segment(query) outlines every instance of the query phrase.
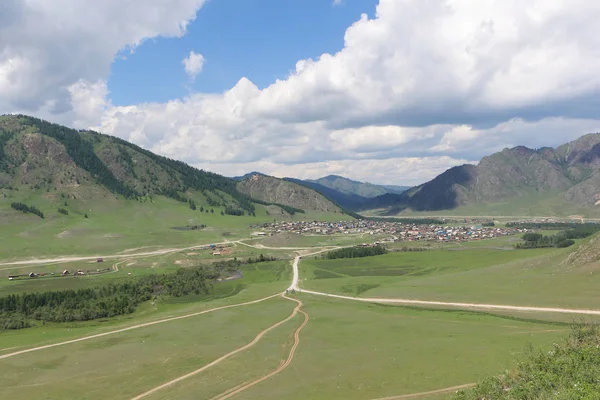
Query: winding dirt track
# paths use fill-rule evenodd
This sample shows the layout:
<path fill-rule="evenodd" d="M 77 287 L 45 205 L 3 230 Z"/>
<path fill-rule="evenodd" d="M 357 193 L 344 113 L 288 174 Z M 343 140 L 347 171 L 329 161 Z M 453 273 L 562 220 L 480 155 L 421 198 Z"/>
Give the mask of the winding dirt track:
<path fill-rule="evenodd" d="M 281 294 L 280 296 L 284 298 L 298 303 L 290 315 L 286 318 L 278 322 L 266 329 L 262 331 L 249 343 L 231 352 L 196 370 L 172 380 L 141 394 L 131 399 L 132 400 L 138 400 L 195 375 L 204 371 L 218 364 L 234 355 L 250 348 L 260 341 L 263 336 L 272 330 L 292 319 L 300 312 L 305 315 L 305 322 L 302 324 L 302 328 L 306 323 L 308 318 L 307 314 L 300 310 L 302 303 L 300 300 L 293 299 Z M 228 394 L 226 398 L 231 396 L 237 393 L 246 387 L 246 386 Z M 296 342 L 293 347 L 294 352 L 299 341 L 296 335 Z M 288 358 L 288 366 L 292 359 Z M 291 355 L 293 358 L 293 351 Z"/>
<path fill-rule="evenodd" d="M 441 394 L 459 390 L 462 389 L 466 389 L 475 386 L 475 384 L 465 384 L 463 385 L 455 386 L 436 390 L 424 392 L 403 395 L 374 399 L 375 400 L 403 400 L 414 399 L 420 397 L 438 394 Z"/>
<path fill-rule="evenodd" d="M 283 364 L 273 371 L 256 380 L 234 390 L 230 390 L 215 397 L 215 399 L 224 400 L 234 396 L 245 390 L 250 388 L 278 374 L 288 367 L 292 361 L 300 341 L 299 335 L 301 331 L 309 321 L 309 317 L 307 313 L 298 308 L 299 312 L 304 315 L 304 321 L 296 330 L 294 334 L 294 342 L 287 359 Z M 302 302 L 296 299 L 291 299 L 286 296 L 284 297 L 297 302 L 300 305 L 297 307 L 302 307 Z"/>
<path fill-rule="evenodd" d="M 281 295 L 278 293 L 273 295 L 260 299 L 242 303 L 224 306 L 180 316 L 167 318 L 155 321 L 139 324 L 116 330 L 66 341 L 32 348 L 26 349 L 11 353 L 0 355 L 0 360 L 27 353 L 46 349 L 50 348 L 74 343 L 97 338 L 141 328 L 154 325 L 173 321 L 192 317 L 217 311 L 225 309 L 239 307 L 259 303 Z"/>

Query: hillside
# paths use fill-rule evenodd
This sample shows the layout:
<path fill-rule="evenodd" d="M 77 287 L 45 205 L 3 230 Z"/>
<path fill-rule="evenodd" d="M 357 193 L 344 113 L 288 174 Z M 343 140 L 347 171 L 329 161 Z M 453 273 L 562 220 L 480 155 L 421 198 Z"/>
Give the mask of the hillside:
<path fill-rule="evenodd" d="M 398 194 L 410 188 L 409 187 L 395 186 L 385 186 L 362 182 L 355 181 L 338 175 L 330 175 L 314 180 L 306 180 L 306 182 L 315 183 L 334 190 L 342 194 L 359 196 L 363 198 L 371 198 L 390 193 L 394 193 Z"/>
<path fill-rule="evenodd" d="M 336 207 L 319 207 L 316 212 L 300 201 L 294 201 L 295 207 L 286 206 L 286 199 L 276 195 L 282 204 L 253 199 L 237 190 L 236 181 L 217 174 L 197 169 L 178 161 L 159 156 L 121 139 L 89 131 L 79 131 L 25 116 L 0 116 L 0 226 L 0 241 L 3 245 L 3 257 L 15 257 L 92 252 L 119 251 L 128 247 L 178 245 L 217 241 L 250 231 L 250 225 L 282 218 L 288 219 L 319 218 L 329 220 L 343 218 L 339 213 L 327 214 L 325 210 Z M 315 198 L 321 196 L 307 188 L 304 197 Z M 262 198 L 270 198 L 269 194 L 254 193 Z"/>
<path fill-rule="evenodd" d="M 412 211 L 439 211 L 459 209 L 471 214 L 536 215 L 597 215 L 600 211 L 597 207 L 600 203 L 600 134 L 589 134 L 567 144 L 554 148 L 530 149 L 521 145 L 483 158 L 478 165 L 465 165 L 453 167 L 425 184 L 412 188 L 400 196 L 395 203 L 384 212 L 388 214 Z"/>
<path fill-rule="evenodd" d="M 315 180 L 303 180 L 291 178 L 284 178 L 284 180 L 302 185 L 310 188 L 320 193 L 336 204 L 345 209 L 353 211 L 358 211 L 389 206 L 395 204 L 398 195 L 410 188 L 409 187 L 395 186 L 382 186 L 354 181 L 340 176 L 332 175 Z"/>
<path fill-rule="evenodd" d="M 234 181 L 219 175 L 194 168 L 182 162 L 159 156 L 121 139 L 89 131 L 78 131 L 26 116 L 2 116 L 0 120 L 0 188 L 9 189 L 67 193 L 69 198 L 89 198 L 110 193 L 129 199 L 148 199 L 155 195 L 162 195 L 183 202 L 188 202 L 185 192 L 191 190 L 200 192 L 209 207 L 234 207 L 253 214 L 254 207 L 249 198 L 237 191 Z"/>
<path fill-rule="evenodd" d="M 237 183 L 237 187 L 239 191 L 253 198 L 270 203 L 281 204 L 297 208 L 325 212 L 342 213 L 341 209 L 325 197 L 311 189 L 295 183 L 276 178 L 263 175 L 255 174 Z"/>

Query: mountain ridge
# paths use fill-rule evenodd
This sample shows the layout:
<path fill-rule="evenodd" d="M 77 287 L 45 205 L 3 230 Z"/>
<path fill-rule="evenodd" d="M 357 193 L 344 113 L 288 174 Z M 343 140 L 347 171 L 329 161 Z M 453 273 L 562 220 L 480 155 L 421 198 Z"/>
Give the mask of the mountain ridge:
<path fill-rule="evenodd" d="M 600 133 L 586 135 L 555 148 L 545 147 L 533 149 L 522 146 L 506 148 L 501 151 L 482 158 L 477 165 L 468 164 L 452 167 L 428 182 L 410 189 L 400 196 L 395 204 L 382 212 L 389 215 L 410 211 L 424 212 L 431 211 L 451 210 L 461 207 L 483 206 L 490 204 L 515 201 L 532 198 L 531 208 L 536 208 L 536 201 L 566 205 L 569 211 L 581 211 L 597 213 L 596 206 L 600 204 Z"/>

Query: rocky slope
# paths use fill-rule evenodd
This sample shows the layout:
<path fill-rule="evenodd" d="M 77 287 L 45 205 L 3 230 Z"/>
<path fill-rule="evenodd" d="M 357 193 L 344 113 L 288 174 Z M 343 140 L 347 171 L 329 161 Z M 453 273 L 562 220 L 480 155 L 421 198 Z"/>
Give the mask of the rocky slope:
<path fill-rule="evenodd" d="M 255 174 L 237 183 L 237 187 L 239 191 L 253 198 L 267 202 L 278 204 L 282 204 L 306 210 L 311 210 L 323 212 L 341 212 L 340 208 L 325 197 L 311 189 L 301 185 L 265 175 Z"/>
<path fill-rule="evenodd" d="M 600 203 L 600 134 L 589 134 L 557 148 L 530 149 L 522 145 L 496 153 L 482 159 L 477 166 L 471 165 L 458 166 L 448 170 L 429 182 L 411 189 L 401 195 L 387 212 L 391 214 L 408 209 L 416 211 L 429 211 L 450 210 L 461 206 L 478 205 L 532 198 L 538 199 L 543 198 L 545 203 L 570 204 L 573 209 L 594 210 Z M 530 204 L 534 210 L 536 204 Z"/>

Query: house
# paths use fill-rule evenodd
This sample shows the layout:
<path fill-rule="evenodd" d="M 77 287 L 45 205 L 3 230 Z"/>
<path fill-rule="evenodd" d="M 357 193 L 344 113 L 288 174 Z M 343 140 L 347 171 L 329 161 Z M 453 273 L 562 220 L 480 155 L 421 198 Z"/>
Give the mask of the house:
<path fill-rule="evenodd" d="M 98 258 L 96 261 L 98 262 L 96 263 L 100 263 L 104 262 L 103 258 Z"/>
<path fill-rule="evenodd" d="M 220 256 L 221 254 L 221 252 L 220 251 L 216 251 L 211 254 L 214 256 Z"/>
<path fill-rule="evenodd" d="M 36 274 L 32 272 L 31 272 L 27 275 L 31 278 L 37 277 L 37 274 Z"/>
<path fill-rule="evenodd" d="M 71 273 L 67 270 L 64 270 L 62 273 L 63 276 L 69 275 Z"/>

